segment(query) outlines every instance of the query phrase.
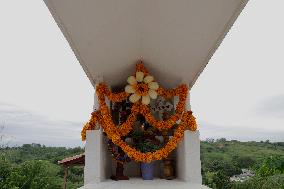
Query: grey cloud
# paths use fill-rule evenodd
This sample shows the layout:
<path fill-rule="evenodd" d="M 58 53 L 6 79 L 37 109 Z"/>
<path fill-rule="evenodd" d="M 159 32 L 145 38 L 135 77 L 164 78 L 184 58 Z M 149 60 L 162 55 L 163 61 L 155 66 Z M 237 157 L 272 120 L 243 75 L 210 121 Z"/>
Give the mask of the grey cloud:
<path fill-rule="evenodd" d="M 210 123 L 201 120 L 199 123 L 199 127 L 200 131 L 201 139 L 212 138 L 225 138 L 229 140 L 251 141 L 261 141 L 269 140 L 275 142 L 283 142 L 284 140 L 284 130 L 266 130 L 265 128 L 259 129 L 255 129 L 249 126 L 239 126 L 227 125 L 229 126 L 223 125 L 217 125 Z"/>
<path fill-rule="evenodd" d="M 77 146 L 82 145 L 80 138 L 80 133 L 83 123 L 52 119 L 20 108 L 14 105 L 5 103 L 0 103 L 0 124 L 5 126 L 3 133 L 7 136 L 12 139 L 10 144 L 16 145 L 20 145 L 24 143 L 39 143 L 52 146 Z"/>
<path fill-rule="evenodd" d="M 279 95 L 275 96 L 266 99 L 260 102 L 255 108 L 255 112 L 260 115 L 263 116 L 268 116 L 270 117 L 284 119 L 284 94 Z"/>
<path fill-rule="evenodd" d="M 2 103 L 0 103 L 0 126 L 4 124 L 5 126 L 4 133 L 11 140 L 10 145 L 20 145 L 24 143 L 39 143 L 51 146 L 64 146 L 69 147 L 82 145 L 80 137 L 80 133 L 83 123 L 52 119 L 20 108 L 14 105 Z M 263 129 L 254 129 L 249 126 L 220 125 L 216 125 L 201 119 L 198 123 L 201 136 L 201 139 L 212 138 L 226 138 L 230 140 L 236 139 L 242 141 L 256 140 L 257 141 L 263 140 L 280 141 L 284 141 L 284 130 L 280 131 L 276 131 Z"/>

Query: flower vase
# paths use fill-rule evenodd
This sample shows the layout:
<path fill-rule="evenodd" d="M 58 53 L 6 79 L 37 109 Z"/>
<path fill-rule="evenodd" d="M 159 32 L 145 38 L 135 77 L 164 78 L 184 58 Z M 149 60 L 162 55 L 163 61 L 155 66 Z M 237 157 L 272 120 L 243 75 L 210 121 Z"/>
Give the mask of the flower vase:
<path fill-rule="evenodd" d="M 154 176 L 154 161 L 153 161 L 149 163 L 143 163 L 142 161 L 141 166 L 141 171 L 143 180 L 153 180 Z"/>

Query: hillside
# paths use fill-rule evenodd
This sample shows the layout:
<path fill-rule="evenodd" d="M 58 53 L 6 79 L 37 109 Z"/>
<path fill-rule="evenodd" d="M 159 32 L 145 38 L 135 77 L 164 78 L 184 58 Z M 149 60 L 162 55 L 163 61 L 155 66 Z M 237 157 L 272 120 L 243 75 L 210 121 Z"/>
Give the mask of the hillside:
<path fill-rule="evenodd" d="M 250 142 L 228 141 L 224 139 L 215 140 L 210 139 L 201 142 L 201 155 L 203 182 L 212 188 L 219 189 L 284 189 L 284 143 L 270 143 L 269 141 L 263 142 Z M 0 189 L 14 189 L 19 188 L 26 189 L 34 188 L 49 189 L 54 189 L 62 187 L 64 171 L 56 162 L 68 156 L 82 153 L 83 149 L 79 147 L 75 148 L 52 147 L 48 147 L 38 144 L 26 144 L 20 147 L 8 147 L 0 149 Z M 70 170 L 68 180 L 68 188 L 76 188 L 83 184 L 83 167 L 75 167 Z M 242 183 L 230 182 L 230 177 L 241 173 L 243 168 L 247 168 L 256 172 L 256 176 Z M 258 186 L 254 183 L 259 183 Z M 28 179 L 30 182 L 26 182 Z"/>
<path fill-rule="evenodd" d="M 203 182 L 212 188 L 231 189 L 275 189 L 284 189 L 284 142 L 272 143 L 268 141 L 262 142 L 256 142 L 252 141 L 250 142 L 228 141 L 225 139 L 219 139 L 215 141 L 211 138 L 206 141 L 201 142 L 201 152 L 202 170 Z M 241 174 L 244 168 L 251 170 L 255 172 L 255 176 L 247 181 L 240 183 L 230 182 L 230 177 Z M 259 182 L 259 186 L 255 185 Z"/>

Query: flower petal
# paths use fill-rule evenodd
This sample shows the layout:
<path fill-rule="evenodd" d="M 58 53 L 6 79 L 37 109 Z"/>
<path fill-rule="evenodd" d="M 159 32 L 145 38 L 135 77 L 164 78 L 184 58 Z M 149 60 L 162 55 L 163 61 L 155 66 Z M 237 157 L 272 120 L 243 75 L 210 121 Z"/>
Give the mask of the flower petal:
<path fill-rule="evenodd" d="M 136 79 L 138 82 L 142 82 L 144 77 L 144 73 L 142 72 L 136 72 Z"/>
<path fill-rule="evenodd" d="M 150 82 L 149 84 L 148 82 L 148 87 L 151 89 L 156 90 L 160 87 L 159 86 L 157 82 Z"/>
<path fill-rule="evenodd" d="M 132 94 L 129 98 L 130 102 L 134 103 L 140 100 L 141 96 L 136 93 Z"/>
<path fill-rule="evenodd" d="M 131 85 L 133 85 L 137 84 L 136 78 L 134 76 L 130 76 L 127 78 L 127 82 Z"/>
<path fill-rule="evenodd" d="M 149 83 L 153 81 L 154 79 L 154 77 L 149 75 L 145 77 L 144 80 L 145 83 Z"/>
<path fill-rule="evenodd" d="M 150 96 L 148 95 L 144 96 L 142 96 L 142 102 L 144 105 L 148 105 L 150 102 Z"/>
<path fill-rule="evenodd" d="M 155 90 L 150 89 L 149 91 L 149 95 L 152 99 L 156 99 L 158 94 L 157 93 Z"/>
<path fill-rule="evenodd" d="M 125 88 L 125 92 L 128 93 L 135 93 L 135 90 L 133 86 L 131 85 L 127 85 Z"/>

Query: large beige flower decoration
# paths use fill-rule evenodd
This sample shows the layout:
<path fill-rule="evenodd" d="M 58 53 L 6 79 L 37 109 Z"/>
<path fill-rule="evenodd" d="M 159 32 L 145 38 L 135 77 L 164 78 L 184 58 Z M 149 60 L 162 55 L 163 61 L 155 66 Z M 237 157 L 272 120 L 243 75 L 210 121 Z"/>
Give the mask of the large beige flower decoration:
<path fill-rule="evenodd" d="M 131 94 L 132 94 L 129 98 L 129 100 L 133 103 L 134 103 L 140 100 L 142 96 L 142 103 L 146 105 L 147 105 L 150 103 L 150 99 L 156 99 L 158 94 L 157 95 L 157 90 L 159 87 L 158 83 L 156 82 L 154 82 L 154 77 L 149 75 L 145 77 L 144 78 L 145 74 L 142 72 L 136 72 L 136 76 L 137 77 L 133 76 L 128 77 L 127 81 L 129 85 L 128 84 L 125 88 L 125 92 Z"/>

